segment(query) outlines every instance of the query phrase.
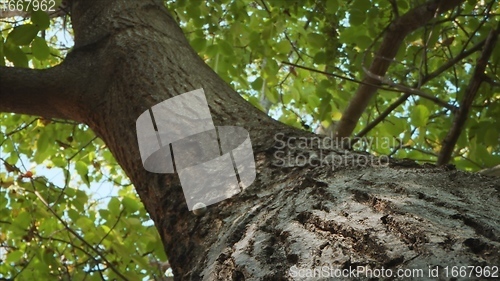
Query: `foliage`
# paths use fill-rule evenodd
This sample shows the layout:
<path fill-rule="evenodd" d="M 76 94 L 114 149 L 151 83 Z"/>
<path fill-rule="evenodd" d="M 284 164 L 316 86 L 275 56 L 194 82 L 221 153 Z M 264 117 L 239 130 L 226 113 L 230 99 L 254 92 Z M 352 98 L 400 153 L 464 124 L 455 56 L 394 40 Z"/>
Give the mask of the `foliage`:
<path fill-rule="evenodd" d="M 230 83 L 254 105 L 270 112 L 282 122 L 308 130 L 322 124 L 325 128 L 339 119 L 365 74 L 363 68 L 368 67 L 380 45 L 381 37 L 393 20 L 424 1 L 359 0 L 349 1 L 277 1 L 169 1 L 170 10 L 174 11 L 193 47 L 220 76 Z M 457 106 L 469 83 L 480 52 L 475 52 L 441 72 L 440 67 L 484 40 L 500 19 L 500 6 L 497 1 L 467 1 L 460 8 L 440 16 L 408 36 L 392 64 L 386 77 L 393 82 L 416 88 L 452 106 Z M 363 144 L 358 146 L 374 153 L 429 162 L 435 162 L 443 140 L 452 125 L 452 114 L 450 110 L 432 101 L 412 95 L 382 122 L 368 133 L 367 137 L 389 140 L 390 146 Z M 456 147 L 453 163 L 462 169 L 476 170 L 500 163 L 499 126 L 495 126 L 500 112 L 500 67 L 500 47 L 496 47 L 486 69 L 492 83 L 483 83 L 474 104 L 467 124 Z M 357 134 L 404 94 L 392 89 L 380 90 L 357 124 Z"/>
<path fill-rule="evenodd" d="M 154 279 L 164 274 L 159 262 L 167 260 L 158 233 L 130 183 L 103 142 L 86 126 L 72 122 L 11 114 L 1 114 L 0 121 L 0 279 L 15 280 L 115 280 L 124 275 L 130 280 Z M 70 48 L 64 45 L 63 22 L 59 19 L 50 19 L 46 12 L 32 12 L 27 20 L 3 23 L 0 36 L 0 64 L 21 67 L 46 68 L 58 64 Z"/>
<path fill-rule="evenodd" d="M 66 121 L 1 113 L 0 121 L 0 278 L 31 279 L 91 280 L 112 279 L 120 272 L 134 281 L 160 274 L 150 261 L 166 261 L 159 237 L 131 186 L 102 141 L 85 126 Z M 228 1 L 179 0 L 165 2 L 179 22 L 192 46 L 207 63 L 251 103 L 284 123 L 307 130 L 321 126 L 326 128 L 339 119 L 365 74 L 363 68 L 370 64 L 390 23 L 423 1 L 358 0 Z M 361 148 L 375 154 L 390 154 L 395 157 L 434 163 L 452 124 L 451 108 L 458 105 L 469 83 L 480 52 L 473 52 L 459 60 L 454 60 L 484 40 L 500 19 L 500 4 L 492 1 L 467 1 L 460 8 L 439 16 L 406 38 L 386 76 L 392 82 L 415 88 L 451 106 L 447 108 L 431 100 L 413 94 L 364 136 L 390 140 L 391 146 L 380 146 L 375 142 L 360 144 Z M 500 163 L 500 129 L 497 122 L 500 112 L 500 47 L 496 47 L 488 62 L 486 72 L 489 83 L 483 83 L 475 100 L 467 123 L 456 146 L 453 161 L 460 169 L 476 170 Z M 45 12 L 30 12 L 27 19 L 15 18 L 0 21 L 0 64 L 19 67 L 46 68 L 59 63 L 71 46 L 61 45 L 65 25 L 60 18 L 52 19 Z M 358 124 L 355 133 L 359 133 L 403 95 L 386 85 L 371 102 Z M 116 196 L 102 199 L 102 191 L 91 195 L 91 188 L 105 182 L 115 190 Z M 454 61 L 448 69 L 440 67 Z"/>
<path fill-rule="evenodd" d="M 100 139 L 96 139 L 92 132 L 82 125 L 25 116 L 14 115 L 3 119 L 2 128 L 8 129 L 1 137 L 2 154 L 0 159 L 6 170 L 1 172 L 0 187 L 0 241 L 1 253 L 0 274 L 4 277 L 13 277 L 17 280 L 41 279 L 50 280 L 57 278 L 64 280 L 102 280 L 104 275 L 111 279 L 116 278 L 116 272 L 126 273 L 133 281 L 159 273 L 149 262 L 156 260 L 166 260 L 156 229 L 152 226 L 149 217 L 111 155 Z M 90 194 L 89 185 L 102 185 L 106 182 L 105 188 L 121 187 L 115 196 L 108 198 L 98 198 L 97 194 Z M 102 196 L 105 191 L 95 190 Z M 28 161 L 32 162 L 33 169 L 28 165 Z"/>

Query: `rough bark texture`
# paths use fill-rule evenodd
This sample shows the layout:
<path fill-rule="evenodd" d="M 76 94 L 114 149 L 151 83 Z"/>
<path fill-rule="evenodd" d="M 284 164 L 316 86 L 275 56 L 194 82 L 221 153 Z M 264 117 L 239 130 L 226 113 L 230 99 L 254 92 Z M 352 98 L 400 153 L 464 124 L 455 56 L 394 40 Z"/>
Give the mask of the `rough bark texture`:
<path fill-rule="evenodd" d="M 344 165 L 299 167 L 287 161 L 276 166 L 277 142 L 274 134 L 283 133 L 285 140 L 312 136 L 277 123 L 247 103 L 215 74 L 190 47 L 179 27 L 158 1 L 120 0 L 73 0 L 72 14 L 76 46 L 65 63 L 81 72 L 79 87 L 66 84 L 68 95 L 55 105 L 54 112 L 61 112 L 69 103 L 75 107 L 55 115 L 87 123 L 106 143 L 131 180 L 160 233 L 177 280 L 288 280 L 291 267 L 312 268 L 324 265 L 340 268 L 359 266 L 426 269 L 430 266 L 499 265 L 500 181 L 443 168 L 421 167 L 412 163 L 391 161 L 390 167 L 375 167 L 362 162 L 372 156 L 336 149 L 320 150 L 312 144 L 309 148 L 291 148 L 283 151 L 292 155 L 332 154 L 342 157 Z M 135 121 L 140 114 L 154 105 L 169 98 L 199 88 L 204 88 L 215 125 L 240 125 L 250 132 L 257 166 L 257 178 L 253 185 L 237 196 L 208 207 L 208 212 L 201 218 L 188 211 L 177 175 L 150 174 L 142 166 L 135 133 Z M 18 90 L 13 82 L 1 82 L 0 89 L 0 110 L 32 114 L 43 114 L 30 108 L 4 102 L 3 98 Z M 7 79 L 13 70 L 2 66 L 0 77 Z"/>

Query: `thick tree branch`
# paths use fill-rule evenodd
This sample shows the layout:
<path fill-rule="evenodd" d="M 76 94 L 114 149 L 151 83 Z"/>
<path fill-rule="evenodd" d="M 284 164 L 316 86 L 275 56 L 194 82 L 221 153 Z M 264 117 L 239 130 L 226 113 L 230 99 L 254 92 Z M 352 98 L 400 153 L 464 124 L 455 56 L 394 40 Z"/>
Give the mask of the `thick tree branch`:
<path fill-rule="evenodd" d="M 445 139 L 443 141 L 443 145 L 440 151 L 437 164 L 440 165 L 446 165 L 451 159 L 454 148 L 457 141 L 469 116 L 470 109 L 480 86 L 484 80 L 484 73 L 489 59 L 495 47 L 500 30 L 500 22 L 496 29 L 492 29 L 487 37 L 486 42 L 481 55 L 477 62 L 477 64 L 470 82 L 466 90 L 458 112 L 454 118 L 453 125 Z"/>
<path fill-rule="evenodd" d="M 500 177 L 500 165 L 499 165 L 489 168 L 478 171 L 478 173 L 489 176 L 493 176 Z"/>
<path fill-rule="evenodd" d="M 66 119 L 81 120 L 75 111 L 76 97 L 75 99 L 76 88 L 76 79 L 79 75 L 73 71 L 70 71 L 67 65 L 61 65 L 48 69 L 38 70 L 23 68 L 8 67 L 0 66 L 0 112 L 8 112 L 33 115 L 37 115 L 49 118 L 59 118 Z"/>
<path fill-rule="evenodd" d="M 464 2 L 463 0 L 434 0 L 426 3 L 413 9 L 393 22 L 389 27 L 378 51 L 375 56 L 374 60 L 369 69 L 369 71 L 375 75 L 384 76 L 391 63 L 401 46 L 405 37 L 409 34 L 427 23 L 438 15 L 454 8 Z M 360 117 L 365 110 L 374 94 L 379 87 L 362 84 L 358 89 L 354 96 L 351 100 L 340 121 L 336 128 L 336 136 L 340 138 L 350 137 Z M 363 81 L 369 84 L 380 84 L 379 80 L 369 77 L 365 77 Z"/>

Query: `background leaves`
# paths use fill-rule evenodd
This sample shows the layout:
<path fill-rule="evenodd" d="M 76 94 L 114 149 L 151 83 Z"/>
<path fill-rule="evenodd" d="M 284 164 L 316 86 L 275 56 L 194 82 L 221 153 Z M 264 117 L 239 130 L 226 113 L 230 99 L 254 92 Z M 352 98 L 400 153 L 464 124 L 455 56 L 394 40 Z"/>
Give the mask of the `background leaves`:
<path fill-rule="evenodd" d="M 86 126 L 65 121 L 1 113 L 0 118 L 0 273 L 0 278 L 13 278 L 17 280 L 96 280 L 119 278 L 117 272 L 124 273 L 133 280 L 162 276 L 164 268 L 156 265 L 167 261 L 157 232 L 129 182 L 104 144 Z M 219 75 L 253 105 L 277 119 L 292 126 L 312 131 L 320 127 L 327 129 L 339 119 L 365 74 L 363 68 L 370 64 L 390 23 L 423 1 L 356 0 L 352 1 L 324 0 L 214 1 L 178 0 L 164 2 L 180 24 L 193 48 Z M 464 94 L 479 55 L 478 50 L 458 58 L 481 43 L 500 20 L 500 5 L 493 1 L 467 1 L 458 9 L 442 15 L 409 35 L 391 65 L 386 78 L 393 82 L 415 88 L 453 106 L 457 106 Z M 389 146 L 367 141 L 356 147 L 377 155 L 382 154 L 434 163 L 451 124 L 453 113 L 432 101 L 412 94 L 391 111 L 377 126 L 369 127 L 372 122 L 399 101 L 404 94 L 393 89 L 380 89 L 358 123 L 354 134 L 362 133 L 369 139 L 387 139 Z M 0 20 L 0 65 L 43 69 L 60 63 L 71 47 L 71 28 L 66 19 L 51 18 L 45 12 L 31 12 L 28 17 Z M 470 116 L 455 148 L 453 162 L 458 168 L 473 171 L 499 164 L 500 108 L 499 72 L 500 50 L 497 46 L 488 62 L 486 73 L 488 79 L 481 87 L 474 102 Z M 442 66 L 451 62 L 452 66 L 442 71 Z"/>

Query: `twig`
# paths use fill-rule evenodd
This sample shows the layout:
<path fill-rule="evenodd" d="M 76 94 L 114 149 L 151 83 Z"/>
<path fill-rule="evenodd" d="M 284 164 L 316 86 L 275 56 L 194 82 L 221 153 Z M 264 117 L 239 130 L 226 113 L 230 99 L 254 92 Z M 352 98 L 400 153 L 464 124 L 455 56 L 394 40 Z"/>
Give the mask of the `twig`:
<path fill-rule="evenodd" d="M 125 281 L 130 280 L 124 276 L 121 272 L 116 269 L 112 263 L 108 261 L 104 255 L 102 254 L 96 249 L 88 242 L 75 231 L 67 225 L 65 221 L 55 212 L 40 194 L 39 192 L 35 190 L 34 193 L 37 197 L 42 203 L 56 218 L 64 227 L 66 229 L 73 235 L 81 242 L 88 247 L 100 257 L 111 270 L 121 278 Z"/>
<path fill-rule="evenodd" d="M 455 106 L 451 105 L 444 101 L 443 101 L 436 97 L 426 93 L 420 90 L 396 83 L 385 77 L 374 74 L 367 69 L 363 67 L 363 69 L 366 75 L 371 78 L 379 81 L 385 84 L 395 88 L 402 92 L 411 94 L 425 98 L 434 102 L 437 104 L 454 112 L 457 110 Z"/>
<path fill-rule="evenodd" d="M 486 40 L 483 40 L 470 49 L 461 53 L 454 58 L 450 60 L 439 68 L 438 69 L 422 78 L 423 79 L 417 83 L 423 85 L 438 76 L 451 67 L 463 59 L 474 53 L 479 50 L 484 46 Z M 381 122 L 394 110 L 406 101 L 412 94 L 406 93 L 399 98 L 392 104 L 380 115 L 370 123 L 351 140 L 350 146 L 354 145 L 358 139 L 364 136 Z"/>

